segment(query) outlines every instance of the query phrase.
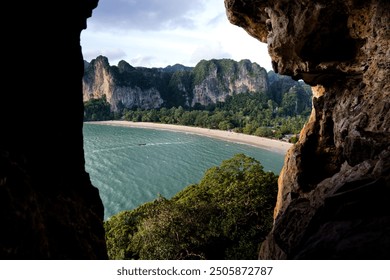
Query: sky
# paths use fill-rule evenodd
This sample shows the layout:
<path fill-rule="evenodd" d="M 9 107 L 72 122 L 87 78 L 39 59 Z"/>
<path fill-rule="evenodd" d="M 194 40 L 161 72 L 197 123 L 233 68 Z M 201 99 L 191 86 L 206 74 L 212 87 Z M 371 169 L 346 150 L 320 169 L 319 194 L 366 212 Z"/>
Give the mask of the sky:
<path fill-rule="evenodd" d="M 99 5 L 93 12 L 92 17 L 87 19 L 87 29 L 81 32 L 81 43 L 84 60 L 90 61 L 100 55 L 107 56 L 110 65 L 117 65 L 121 59 L 133 66 L 152 67 L 164 67 L 178 63 L 193 67 L 201 60 L 229 58 L 237 61 L 248 59 L 257 63 L 268 71 L 272 69 L 270 57 L 267 50 L 267 45 L 250 36 L 245 30 L 230 23 L 226 15 L 224 0 L 99 0 Z"/>

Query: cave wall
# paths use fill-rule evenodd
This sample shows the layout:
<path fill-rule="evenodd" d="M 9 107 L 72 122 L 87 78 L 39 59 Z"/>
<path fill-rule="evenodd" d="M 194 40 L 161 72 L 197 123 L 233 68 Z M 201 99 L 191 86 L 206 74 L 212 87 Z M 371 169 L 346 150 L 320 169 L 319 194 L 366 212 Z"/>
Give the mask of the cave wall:
<path fill-rule="evenodd" d="M 2 18 L 2 48 L 3 88 L 0 99 L 0 219 L 1 223 L 0 238 L 0 259 L 107 259 L 103 222 L 104 211 L 98 190 L 91 183 L 89 175 L 85 172 L 82 129 L 83 123 L 82 82 L 83 70 L 83 60 L 80 42 L 80 33 L 86 26 L 87 19 L 98 4 L 98 0 L 45 1 L 9 2 L 3 11 L 9 16 Z"/>
<path fill-rule="evenodd" d="M 227 15 L 231 23 L 242 27 L 252 36 L 267 44 L 275 72 L 291 76 L 295 79 L 302 79 L 313 87 L 313 107 L 310 119 L 303 129 L 299 142 L 290 149 L 286 156 L 284 166 L 279 178 L 278 198 L 274 213 L 274 227 L 261 247 L 259 259 L 390 259 L 390 251 L 390 80 L 390 2 L 386 0 L 373 0 L 369 1 L 353 0 L 306 1 L 302 0 L 225 0 Z"/>

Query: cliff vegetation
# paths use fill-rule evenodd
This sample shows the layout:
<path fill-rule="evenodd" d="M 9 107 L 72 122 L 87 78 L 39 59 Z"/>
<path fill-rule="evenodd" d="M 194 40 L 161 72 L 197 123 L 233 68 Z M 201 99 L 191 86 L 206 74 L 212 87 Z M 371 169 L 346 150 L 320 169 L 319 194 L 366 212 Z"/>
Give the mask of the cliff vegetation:
<path fill-rule="evenodd" d="M 101 99 L 105 94 L 107 102 L 111 105 L 111 111 L 118 112 L 125 108 L 130 110 L 138 108 L 143 109 L 152 109 L 177 107 L 192 108 L 211 105 L 225 101 L 227 97 L 243 93 L 248 93 L 262 92 L 279 104 L 282 102 L 282 95 L 294 87 L 304 87 L 306 91 L 311 92 L 311 88 L 301 82 L 295 81 L 289 77 L 276 74 L 272 70 L 268 73 L 259 65 L 248 60 L 235 61 L 230 59 L 222 59 L 202 60 L 194 67 L 188 67 L 178 64 L 164 68 L 156 68 L 134 67 L 124 61 L 120 61 L 117 66 L 111 66 L 105 56 L 99 56 L 90 62 L 84 62 L 83 91 L 84 102 L 93 99 Z"/>

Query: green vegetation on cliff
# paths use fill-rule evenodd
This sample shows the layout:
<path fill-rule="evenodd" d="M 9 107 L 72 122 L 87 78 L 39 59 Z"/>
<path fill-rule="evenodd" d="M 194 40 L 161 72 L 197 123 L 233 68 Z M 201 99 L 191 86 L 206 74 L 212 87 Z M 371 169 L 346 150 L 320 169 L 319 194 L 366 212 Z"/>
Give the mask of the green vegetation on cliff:
<path fill-rule="evenodd" d="M 170 199 L 160 197 L 131 211 L 124 211 L 110 218 L 105 224 L 107 246 L 110 259 L 170 259 L 174 260 L 183 259 L 257 259 L 259 247 L 272 226 L 272 215 L 277 193 L 277 176 L 271 172 L 265 172 L 261 164 L 254 159 L 238 153 L 233 158 L 223 161 L 220 166 L 210 168 L 198 184 L 190 185 Z"/>
<path fill-rule="evenodd" d="M 103 97 L 99 99 L 91 99 L 85 102 L 84 103 L 84 120 L 93 121 L 97 121 L 108 120 L 112 118 L 113 117 L 113 113 L 111 111 L 110 107 L 110 103 L 107 102 L 106 97 L 104 94 Z"/>

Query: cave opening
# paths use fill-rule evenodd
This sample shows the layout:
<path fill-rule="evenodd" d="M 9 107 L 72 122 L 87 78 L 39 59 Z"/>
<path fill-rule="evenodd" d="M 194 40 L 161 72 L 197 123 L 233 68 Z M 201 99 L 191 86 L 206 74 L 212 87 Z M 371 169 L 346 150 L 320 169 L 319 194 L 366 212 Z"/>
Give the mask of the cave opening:
<path fill-rule="evenodd" d="M 297 102 L 293 104 L 295 106 L 289 106 L 293 109 L 291 110 L 297 110 L 298 104 Z M 120 71 L 125 72 L 128 70 L 124 69 L 128 67 L 125 65 L 127 67 L 120 67 Z M 137 145 L 141 147 L 148 146 L 148 145 L 144 143 L 139 145 Z M 133 67 L 129 67 L 130 71 L 133 71 L 137 68 Z M 118 65 L 118 66 L 122 66 L 124 65 L 123 61 L 121 61 Z M 281 86 L 283 89 L 286 85 L 287 83 L 291 82 L 289 81 L 284 84 L 281 85 Z M 121 86 L 124 86 L 125 84 L 126 83 L 121 83 Z M 282 100 L 282 98 L 280 98 L 280 103 Z M 293 137 L 296 137 L 296 135 L 293 135 Z M 301 83 L 302 83 L 302 81 L 298 81 Z M 260 44 L 259 42 L 256 43 Z M 123 82 L 123 80 L 120 81 Z M 267 55 L 269 56 L 268 53 Z M 114 72 L 116 71 L 111 71 Z M 291 136 L 290 134 L 289 136 Z"/>

